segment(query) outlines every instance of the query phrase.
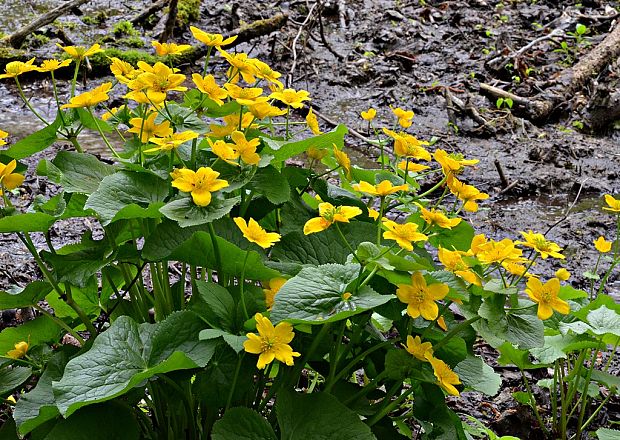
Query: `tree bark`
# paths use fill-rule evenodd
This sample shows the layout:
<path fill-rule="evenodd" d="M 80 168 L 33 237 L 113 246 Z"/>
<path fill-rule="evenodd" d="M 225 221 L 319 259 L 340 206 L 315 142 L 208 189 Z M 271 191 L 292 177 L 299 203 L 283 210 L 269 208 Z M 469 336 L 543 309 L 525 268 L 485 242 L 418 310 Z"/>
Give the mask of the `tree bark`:
<path fill-rule="evenodd" d="M 164 30 L 161 35 L 159 39 L 159 43 L 167 43 L 168 39 L 172 37 L 175 27 L 178 9 L 178 0 L 170 0 L 168 8 L 169 8 L 168 15 L 165 25 Z"/>
<path fill-rule="evenodd" d="M 12 34 L 5 37 L 0 40 L 0 44 L 5 45 L 9 45 L 15 48 L 19 48 L 27 36 L 44 26 L 51 23 L 57 18 L 64 15 L 72 9 L 82 5 L 90 0 L 73 0 L 67 2 L 56 8 L 42 15 L 27 25 Z"/>

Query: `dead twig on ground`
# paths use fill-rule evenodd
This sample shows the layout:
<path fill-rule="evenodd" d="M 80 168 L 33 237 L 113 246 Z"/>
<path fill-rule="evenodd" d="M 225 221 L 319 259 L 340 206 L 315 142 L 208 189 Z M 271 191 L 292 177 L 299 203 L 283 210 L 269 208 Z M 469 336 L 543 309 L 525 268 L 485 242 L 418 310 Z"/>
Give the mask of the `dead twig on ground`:
<path fill-rule="evenodd" d="M 303 31 L 306 27 L 312 18 L 315 10 L 319 5 L 319 2 L 315 2 L 310 9 L 305 19 L 301 24 L 296 35 L 293 40 L 292 47 L 292 55 L 293 61 L 290 69 L 288 74 L 286 78 L 286 85 L 289 86 L 292 84 L 292 78 L 297 66 L 298 57 L 297 52 L 297 43 Z"/>
<path fill-rule="evenodd" d="M 554 228 L 564 221 L 568 218 L 572 210 L 575 206 L 579 198 L 586 181 L 589 179 L 585 178 L 581 183 L 575 198 L 574 198 L 573 202 L 569 205 L 562 218 L 561 218 L 548 228 L 543 234 L 545 236 Z"/>
<path fill-rule="evenodd" d="M 372 140 L 360 133 L 354 129 L 347 127 L 349 134 L 359 139 L 377 149 L 380 150 L 380 146 L 377 146 L 377 142 Z M 324 115 L 320 112 L 313 108 L 312 109 L 314 114 L 318 117 L 334 127 L 339 125 L 339 123 Z"/>
<path fill-rule="evenodd" d="M 134 25 L 142 24 L 148 20 L 151 16 L 160 10 L 165 7 L 169 0 L 158 0 L 146 9 L 141 12 L 128 20 Z"/>
<path fill-rule="evenodd" d="M 66 14 L 73 9 L 82 5 L 88 2 L 88 0 L 73 0 L 63 4 L 52 10 L 40 16 L 36 19 L 12 34 L 0 39 L 0 45 L 9 45 L 15 48 L 19 48 L 23 42 L 30 34 L 51 23 L 59 17 Z"/>

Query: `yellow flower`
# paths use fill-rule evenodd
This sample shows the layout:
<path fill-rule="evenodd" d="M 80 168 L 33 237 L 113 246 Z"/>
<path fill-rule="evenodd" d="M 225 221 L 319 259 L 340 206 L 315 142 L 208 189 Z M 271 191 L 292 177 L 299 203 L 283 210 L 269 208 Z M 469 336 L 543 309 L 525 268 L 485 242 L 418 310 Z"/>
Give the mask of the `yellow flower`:
<path fill-rule="evenodd" d="M 101 116 L 101 120 L 107 121 L 111 119 L 111 118 L 115 118 L 115 122 L 119 122 L 116 118 L 116 114 L 120 111 L 125 109 L 125 105 L 123 105 L 119 107 L 114 107 L 106 110 Z"/>
<path fill-rule="evenodd" d="M 265 119 L 267 117 L 271 117 L 280 116 L 286 114 L 286 110 L 276 107 L 272 105 L 267 102 L 259 102 L 248 107 L 251 114 L 259 120 Z"/>
<path fill-rule="evenodd" d="M 131 118 L 129 121 L 131 128 L 127 131 L 130 133 L 134 133 L 139 137 L 141 142 L 144 143 L 148 142 L 150 138 L 157 136 L 163 138 L 165 138 L 172 135 L 172 129 L 168 120 L 164 120 L 161 124 L 156 124 L 155 120 L 158 114 L 157 112 L 152 112 L 146 119 L 138 118 Z"/>
<path fill-rule="evenodd" d="M 481 286 L 481 281 L 477 274 L 473 272 L 468 264 L 463 259 L 463 253 L 458 251 L 451 251 L 441 247 L 438 248 L 438 257 L 441 263 L 444 265 L 445 269 L 453 273 L 469 283 Z"/>
<path fill-rule="evenodd" d="M 550 318 L 553 314 L 553 310 L 555 310 L 562 314 L 568 314 L 570 311 L 570 307 L 567 302 L 558 298 L 560 287 L 560 280 L 557 278 L 552 278 L 544 284 L 536 277 L 530 277 L 527 282 L 525 292 L 530 298 L 534 302 L 538 303 L 538 310 L 537 314 L 539 319 L 544 320 Z"/>
<path fill-rule="evenodd" d="M 236 35 L 225 39 L 222 34 L 211 34 L 203 31 L 193 26 L 190 26 L 190 29 L 194 37 L 194 38 L 208 46 L 213 47 L 217 47 L 229 45 L 237 39 Z"/>
<path fill-rule="evenodd" d="M 443 299 L 447 294 L 449 290 L 448 284 L 436 283 L 428 285 L 421 272 L 417 272 L 412 275 L 412 281 L 411 285 L 405 284 L 400 284 L 397 289 L 396 294 L 400 301 L 407 304 L 407 313 L 413 318 L 417 318 L 421 316 L 425 319 L 430 321 L 437 318 L 439 309 L 435 301 Z"/>
<path fill-rule="evenodd" d="M 308 126 L 314 135 L 318 135 L 322 134 L 322 133 L 319 127 L 318 121 L 316 116 L 313 112 L 312 108 L 311 107 L 306 117 L 306 122 Z"/>
<path fill-rule="evenodd" d="M 256 70 L 255 76 L 259 78 L 264 79 L 279 89 L 283 88 L 282 82 L 278 80 L 282 75 L 278 72 L 273 70 L 269 65 L 257 59 L 248 59 L 249 63 L 253 64 Z"/>
<path fill-rule="evenodd" d="M 365 193 L 374 196 L 384 197 L 395 193 L 399 191 L 408 191 L 408 185 L 406 184 L 395 186 L 388 180 L 383 180 L 377 185 L 372 185 L 366 181 L 362 181 L 358 184 L 351 185 L 357 191 Z"/>
<path fill-rule="evenodd" d="M 603 211 L 604 210 L 612 212 L 620 213 L 620 200 L 616 199 L 612 196 L 610 194 L 606 194 L 604 197 L 608 207 L 603 207 Z"/>
<path fill-rule="evenodd" d="M 460 394 L 458 390 L 453 386 L 461 384 L 460 380 L 457 374 L 453 372 L 450 368 L 444 361 L 434 358 L 430 358 L 429 361 L 434 370 L 434 374 L 438 381 L 438 385 L 443 389 L 450 395 L 459 396 Z"/>
<path fill-rule="evenodd" d="M 402 161 L 398 163 L 398 169 L 402 171 L 415 172 L 420 172 L 430 168 L 431 167 L 414 163 L 412 162 Z"/>
<path fill-rule="evenodd" d="M 434 209 L 428 210 L 422 207 L 420 209 L 421 215 L 425 222 L 431 226 L 436 225 L 441 228 L 447 229 L 451 229 L 456 226 L 461 222 L 461 218 L 449 218 L 445 215 L 443 213 L 439 212 Z"/>
<path fill-rule="evenodd" d="M 434 159 L 441 165 L 444 175 L 448 177 L 452 175 L 457 174 L 461 172 L 465 166 L 472 166 L 478 163 L 480 160 L 472 159 L 470 160 L 464 159 L 462 155 L 457 153 L 449 154 L 444 150 L 438 148 L 433 155 Z"/>
<path fill-rule="evenodd" d="M 428 362 L 431 357 L 432 359 L 433 353 L 432 345 L 430 342 L 426 342 L 422 343 L 419 335 L 414 337 L 408 334 L 407 339 L 407 344 L 403 346 L 409 353 L 421 361 Z"/>
<path fill-rule="evenodd" d="M 231 83 L 226 83 L 224 86 L 228 92 L 229 96 L 241 105 L 251 106 L 268 101 L 270 99 L 267 97 L 261 96 L 263 92 L 263 88 L 243 88 Z"/>
<path fill-rule="evenodd" d="M 254 60 L 248 57 L 247 53 L 237 53 L 233 55 L 226 52 L 219 47 L 217 47 L 219 52 L 227 61 L 231 65 L 230 74 L 231 80 L 233 80 L 240 74 L 244 81 L 249 84 L 254 84 L 256 81 L 257 70 L 254 63 Z"/>
<path fill-rule="evenodd" d="M 272 246 L 277 242 L 280 241 L 280 234 L 273 232 L 269 233 L 258 224 L 254 219 L 250 218 L 246 225 L 246 220 L 240 217 L 237 217 L 233 219 L 235 223 L 239 228 L 245 238 L 249 241 L 257 244 L 262 248 L 266 249 Z"/>
<path fill-rule="evenodd" d="M 68 59 L 61 61 L 54 59 L 50 59 L 48 60 L 44 60 L 38 68 L 37 70 L 41 72 L 52 72 L 60 68 L 65 67 L 70 65 L 73 60 L 72 59 Z"/>
<path fill-rule="evenodd" d="M 414 116 L 414 112 L 412 111 L 407 111 L 400 108 L 392 109 L 392 111 L 398 119 L 398 122 L 401 127 L 406 128 L 410 127 L 412 124 L 412 120 Z"/>
<path fill-rule="evenodd" d="M 87 57 L 103 51 L 98 43 L 93 44 L 90 48 L 86 49 L 85 47 L 77 46 L 69 46 L 63 47 L 61 44 L 57 43 L 57 46 L 64 50 L 70 57 L 76 60 L 82 60 Z"/>
<path fill-rule="evenodd" d="M 108 93 L 112 86 L 112 82 L 107 82 L 94 89 L 91 91 L 85 92 L 70 99 L 70 103 L 61 106 L 62 109 L 67 108 L 77 108 L 92 107 L 100 103 L 109 99 Z"/>
<path fill-rule="evenodd" d="M 218 86 L 213 75 L 208 75 L 203 78 L 200 74 L 196 73 L 192 74 L 192 79 L 199 91 L 205 94 L 212 100 L 221 106 L 224 102 L 223 100 L 228 96 L 228 92 L 224 89 Z"/>
<path fill-rule="evenodd" d="M 376 221 L 379 217 L 379 213 L 380 214 L 377 210 L 370 208 L 368 208 L 368 216 L 374 220 Z M 385 232 L 384 234 L 384 239 L 385 237 Z"/>
<path fill-rule="evenodd" d="M 0 130 L 0 146 L 5 145 L 6 145 L 7 142 L 5 140 L 9 135 L 9 133 L 2 130 Z"/>
<path fill-rule="evenodd" d="M 307 235 L 325 230 L 335 222 L 340 222 L 349 223 L 350 219 L 362 213 L 361 209 L 357 207 L 347 206 L 341 206 L 335 207 L 329 203 L 325 202 L 319 203 L 319 217 L 308 220 L 304 226 L 304 234 Z"/>
<path fill-rule="evenodd" d="M 270 320 L 259 313 L 256 313 L 255 318 L 258 335 L 254 333 L 247 333 L 248 340 L 244 341 L 244 348 L 246 352 L 254 354 L 259 354 L 257 365 L 257 369 L 262 369 L 275 359 L 289 366 L 294 364 L 294 357 L 300 356 L 300 353 L 294 352 L 289 344 L 294 337 L 294 333 L 291 324 L 284 322 L 279 323 L 274 327 Z"/>
<path fill-rule="evenodd" d="M 555 243 L 546 239 L 541 233 L 534 233 L 530 230 L 528 233 L 520 232 L 526 240 L 525 242 L 519 241 L 515 243 L 534 249 L 539 253 L 544 260 L 550 256 L 554 258 L 562 259 L 566 258 L 558 252 L 563 250 Z"/>
<path fill-rule="evenodd" d="M 141 70 L 136 69 L 130 64 L 113 56 L 111 59 L 110 69 L 112 73 L 119 82 L 123 84 L 127 84 L 131 81 L 135 79 L 141 73 Z"/>
<path fill-rule="evenodd" d="M 301 108 L 304 106 L 303 101 L 310 100 L 309 96 L 309 92 L 302 90 L 297 91 L 289 88 L 284 90 L 272 93 L 269 97 L 277 100 L 285 104 L 294 108 Z"/>
<path fill-rule="evenodd" d="M 476 256 L 481 263 L 489 265 L 495 263 L 501 263 L 503 264 L 507 262 L 514 263 L 520 263 L 524 261 L 521 250 L 515 247 L 515 243 L 511 240 L 506 238 L 498 242 L 492 240 L 488 242 L 483 234 L 479 234 L 472 239 L 471 253 Z M 515 267 L 504 266 L 507 270 L 516 269 Z"/>
<path fill-rule="evenodd" d="M 447 331 L 448 329 L 444 316 L 440 316 L 437 320 L 436 322 L 437 324 L 442 330 Z"/>
<path fill-rule="evenodd" d="M 161 104 L 166 99 L 168 91 L 186 91 L 187 87 L 181 85 L 187 76 L 177 73 L 178 69 L 173 69 L 158 61 L 153 67 L 143 61 L 139 61 L 138 66 L 143 72 L 138 75 L 135 79 L 130 81 L 127 85 L 131 90 L 141 92 L 146 95 L 147 101 L 156 104 Z"/>
<path fill-rule="evenodd" d="M 231 134 L 239 128 L 239 114 L 230 114 L 222 118 L 224 121 L 225 125 L 212 124 L 208 125 L 211 130 L 211 134 L 215 137 L 223 137 L 227 136 Z M 244 129 L 250 126 L 255 117 L 250 113 L 244 113 L 241 122 L 241 129 Z"/>
<path fill-rule="evenodd" d="M 413 250 L 412 242 L 425 241 L 429 238 L 425 235 L 418 232 L 418 226 L 413 223 L 398 224 L 391 220 L 384 218 L 383 220 L 383 226 L 388 230 L 383 232 L 383 238 L 396 241 L 400 247 L 409 251 Z"/>
<path fill-rule="evenodd" d="M 464 183 L 453 177 L 454 178 L 448 179 L 447 183 L 450 190 L 456 197 L 464 203 L 463 207 L 465 211 L 472 212 L 476 212 L 478 208 L 477 200 L 485 200 L 489 198 L 488 194 L 481 192 L 475 187 Z"/>
<path fill-rule="evenodd" d="M 594 241 L 595 248 L 601 253 L 607 253 L 611 251 L 613 242 L 609 241 L 606 241 L 604 237 L 603 236 L 599 236 L 599 238 Z"/>
<path fill-rule="evenodd" d="M 229 186 L 228 181 L 216 178 L 221 174 L 208 167 L 201 167 L 196 171 L 185 169 L 175 169 L 171 174 L 173 179 L 172 186 L 178 189 L 182 192 L 187 192 L 191 193 L 192 198 L 195 204 L 202 207 L 208 206 L 211 202 L 212 197 L 211 193 L 222 189 Z"/>
<path fill-rule="evenodd" d="M 428 145 L 428 142 L 422 141 L 407 133 L 402 132 L 398 133 L 383 127 L 383 132 L 394 140 L 394 152 L 397 156 L 414 158 L 415 159 L 429 161 L 431 158 L 431 154 L 422 145 Z"/>
<path fill-rule="evenodd" d="M 24 357 L 28 351 L 29 345 L 26 341 L 21 341 L 13 345 L 15 348 L 7 352 L 7 357 L 14 359 L 20 359 Z"/>
<path fill-rule="evenodd" d="M 280 277 L 269 279 L 268 284 L 268 288 L 263 288 L 263 292 L 265 296 L 265 302 L 268 310 L 270 310 L 273 306 L 276 294 L 286 282 L 287 279 Z"/>
<path fill-rule="evenodd" d="M 232 165 L 239 166 L 239 164 L 235 161 L 239 158 L 239 154 L 235 150 L 233 144 L 227 143 L 222 140 L 212 141 L 210 138 L 206 138 L 211 148 L 211 151 L 219 158 Z"/>
<path fill-rule="evenodd" d="M 143 151 L 147 153 L 158 151 L 170 151 L 178 147 L 184 143 L 196 138 L 200 135 L 199 134 L 190 130 L 187 131 L 174 133 L 170 133 L 166 136 L 161 138 L 155 137 L 150 137 L 148 141 L 157 145 L 157 147 L 151 148 Z"/>
<path fill-rule="evenodd" d="M 160 43 L 157 41 L 152 41 L 152 45 L 155 49 L 158 56 L 174 55 L 178 55 L 188 50 L 193 46 L 184 44 L 179 45 L 175 43 Z"/>
<path fill-rule="evenodd" d="M 338 149 L 334 143 L 333 145 L 333 152 L 336 160 L 338 164 L 342 168 L 347 179 L 351 179 L 351 163 L 350 159 L 347 154 Z"/>
<path fill-rule="evenodd" d="M 230 135 L 234 143 L 234 147 L 232 147 L 239 156 L 243 162 L 249 165 L 258 165 L 260 160 L 260 156 L 256 153 L 256 149 L 260 143 L 260 139 L 256 138 L 249 140 L 247 140 L 245 136 L 241 131 L 235 131 Z"/>
<path fill-rule="evenodd" d="M 370 108 L 366 111 L 362 111 L 361 113 L 361 117 L 365 120 L 369 122 L 373 120 L 376 116 L 377 113 L 375 109 L 374 108 Z"/>
<path fill-rule="evenodd" d="M 27 61 L 28 62 L 15 61 L 7 63 L 5 67 L 5 73 L 0 75 L 0 79 L 7 78 L 15 78 L 20 75 L 27 72 L 39 70 L 33 65 L 35 58 L 33 58 Z"/>
<path fill-rule="evenodd" d="M 322 160 L 328 153 L 328 149 L 319 148 L 312 146 L 311 145 L 306 152 L 306 154 L 309 158 L 313 160 L 318 161 Z"/>
<path fill-rule="evenodd" d="M 559 280 L 563 281 L 567 281 L 570 277 L 571 275 L 570 273 L 567 269 L 563 268 L 559 268 L 555 273 L 555 275 Z"/>

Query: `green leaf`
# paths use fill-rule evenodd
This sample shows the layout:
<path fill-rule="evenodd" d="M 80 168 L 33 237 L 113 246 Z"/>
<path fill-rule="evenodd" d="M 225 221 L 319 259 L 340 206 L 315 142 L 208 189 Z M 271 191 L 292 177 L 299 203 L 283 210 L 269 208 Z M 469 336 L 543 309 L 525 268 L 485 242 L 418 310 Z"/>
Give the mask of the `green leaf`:
<path fill-rule="evenodd" d="M 235 197 L 227 199 L 223 199 L 214 197 L 208 206 L 202 207 L 195 205 L 190 197 L 185 197 L 170 202 L 160 208 L 160 212 L 168 218 L 177 221 L 181 227 L 186 227 L 195 226 L 212 222 L 223 217 L 228 214 L 239 201 L 241 197 Z"/>
<path fill-rule="evenodd" d="M 550 364 L 559 359 L 565 359 L 570 352 L 587 348 L 594 348 L 600 346 L 600 343 L 584 335 L 548 335 L 544 337 L 544 347 L 532 348 L 529 352 L 541 363 Z"/>
<path fill-rule="evenodd" d="M 35 388 L 25 394 L 18 400 L 13 414 L 18 427 L 20 435 L 24 436 L 42 424 L 57 417 L 59 413 L 58 409 L 55 404 L 55 400 L 52 388 L 52 381 L 60 380 L 65 366 L 69 358 L 70 351 L 77 351 L 75 347 L 66 347 L 54 353 L 48 363 Z"/>
<path fill-rule="evenodd" d="M 272 203 L 278 205 L 287 202 L 291 197 L 290 187 L 286 178 L 273 166 L 268 166 L 263 168 L 258 169 L 249 184 L 249 188 L 257 193 L 262 195 Z"/>
<path fill-rule="evenodd" d="M 452 250 L 453 249 L 463 251 L 467 251 L 470 249 L 472 240 L 475 234 L 473 227 L 469 223 L 464 220 L 462 220 L 457 226 L 450 229 L 439 228 L 436 232 L 436 234 L 429 237 L 429 243 L 436 248 L 441 247 Z"/>
<path fill-rule="evenodd" d="M 506 342 L 498 348 L 500 355 L 497 362 L 501 365 L 514 365 L 523 370 L 527 369 L 542 368 L 547 366 L 543 364 L 533 364 L 529 359 L 529 351 L 516 348 L 510 342 Z"/>
<path fill-rule="evenodd" d="M 106 122 L 99 118 L 95 118 L 90 112 L 82 108 L 78 108 L 73 110 L 75 110 L 80 121 L 85 127 L 89 129 L 98 131 L 98 127 L 104 132 L 111 132 L 114 128 Z"/>
<path fill-rule="evenodd" d="M 608 308 L 605 305 L 588 313 L 587 320 L 590 324 L 593 333 L 597 335 L 611 334 L 616 336 L 620 336 L 620 314 L 615 311 Z"/>
<path fill-rule="evenodd" d="M 56 253 L 44 251 L 41 254 L 45 261 L 51 264 L 55 270 L 60 282 L 70 282 L 71 284 L 83 287 L 92 275 L 96 274 L 100 269 L 107 265 L 113 256 L 108 255 L 109 251 L 108 247 L 105 241 L 94 241 L 86 236 L 79 245 L 71 245 L 61 249 Z"/>
<path fill-rule="evenodd" d="M 174 222 L 162 222 L 146 240 L 142 252 L 143 258 L 151 261 L 174 260 L 212 269 L 216 269 L 216 260 L 211 237 L 207 232 L 202 231 L 198 228 L 182 228 Z M 221 255 L 222 269 L 225 274 L 233 276 L 241 276 L 246 251 L 219 237 L 215 238 Z M 267 280 L 279 276 L 279 272 L 264 266 L 262 257 L 256 251 L 250 251 L 245 270 L 245 278 L 253 280 Z"/>
<path fill-rule="evenodd" d="M 211 439 L 216 440 L 277 440 L 275 433 L 266 419 L 255 411 L 248 408 L 239 407 L 229 409 L 225 414 L 223 418 L 219 420 L 214 424 Z"/>
<path fill-rule="evenodd" d="M 591 380 L 604 385 L 609 388 L 616 387 L 616 395 L 620 390 L 620 377 L 616 374 L 611 374 L 594 369 L 591 375 Z"/>
<path fill-rule="evenodd" d="M 527 349 L 537 347 L 542 347 L 544 344 L 544 323 L 535 315 L 529 315 L 507 314 L 506 319 L 508 325 L 505 338 L 510 342 L 519 346 L 519 348 Z"/>
<path fill-rule="evenodd" d="M 368 286 L 364 286 L 356 292 L 348 287 L 358 276 L 360 267 L 356 264 L 343 265 L 327 264 L 316 267 L 308 267 L 301 270 L 299 274 L 287 281 L 281 288 L 276 296 L 270 319 L 275 323 L 284 320 L 289 322 L 314 324 L 328 322 L 337 321 L 373 308 L 385 303 L 392 298 L 388 295 L 381 295 Z M 343 297 L 345 293 L 353 294 L 348 298 Z"/>
<path fill-rule="evenodd" d="M 602 294 L 599 295 L 591 302 L 586 306 L 580 309 L 575 311 L 571 311 L 571 314 L 583 321 L 587 321 L 587 317 L 590 311 L 595 310 L 603 306 L 620 314 L 620 304 L 612 297 L 608 295 Z"/>
<path fill-rule="evenodd" d="M 618 440 L 620 437 L 620 431 L 618 430 L 611 429 L 607 428 L 600 428 L 595 432 L 599 440 Z"/>
<path fill-rule="evenodd" d="M 280 163 L 292 157 L 300 154 L 304 152 L 311 146 L 318 148 L 332 148 L 334 143 L 340 148 L 343 148 L 344 137 L 348 132 L 347 126 L 340 124 L 332 131 L 300 141 L 292 142 L 285 142 L 277 141 L 264 137 L 262 139 L 266 146 L 261 152 L 262 155 L 273 155 L 272 164 Z"/>
<path fill-rule="evenodd" d="M 56 217 L 46 214 L 36 212 L 38 213 L 28 213 L 18 214 L 0 218 L 0 233 L 25 232 L 44 232 L 48 231 L 52 224 L 56 221 Z"/>
<path fill-rule="evenodd" d="M 199 340 L 209 340 L 216 339 L 220 337 L 236 352 L 239 353 L 244 350 L 244 342 L 248 339 L 246 336 L 242 336 L 229 333 L 225 331 L 217 329 L 204 329 L 199 334 Z"/>
<path fill-rule="evenodd" d="M 500 388 L 502 380 L 500 375 L 493 370 L 493 368 L 486 364 L 480 357 L 469 355 L 466 359 L 462 361 L 456 366 L 454 370 L 458 375 L 464 385 L 476 391 L 492 396 L 496 395 Z"/>
<path fill-rule="evenodd" d="M 0 291 L 0 310 L 12 309 L 17 308 L 31 307 L 36 304 L 46 296 L 52 289 L 52 287 L 49 283 L 41 281 L 34 281 L 29 284 L 22 290 L 18 292 L 12 292 Z"/>
<path fill-rule="evenodd" d="M 326 393 L 301 394 L 281 391 L 276 402 L 276 413 L 281 432 L 281 440 L 309 439 L 368 440 L 376 439 L 369 427 L 361 421 L 358 415 L 339 402 L 336 397 Z"/>
<path fill-rule="evenodd" d="M 163 201 L 167 196 L 169 191 L 168 182 L 151 174 L 120 171 L 104 178 L 96 191 L 90 195 L 86 203 L 85 208 L 94 210 L 99 216 L 104 226 L 117 219 L 142 218 L 160 218 L 159 208 L 163 205 Z"/>
<path fill-rule="evenodd" d="M 155 375 L 177 370 L 190 369 L 205 366 L 213 354 L 215 343 L 198 340 L 198 333 L 205 326 L 198 316 L 191 311 L 173 313 L 160 323 L 152 324 L 145 323 L 138 325 L 130 316 L 120 316 L 108 330 L 97 337 L 89 351 L 72 359 L 67 365 L 61 380 L 52 384 L 57 405 L 63 416 L 67 417 L 83 406 L 109 400 L 125 393 L 135 386 Z"/>
<path fill-rule="evenodd" d="M 17 434 L 16 429 L 15 423 L 12 417 L 8 416 L 8 417 L 0 427 L 0 440 L 20 440 Z"/>
<path fill-rule="evenodd" d="M 406 379 L 413 379 L 424 382 L 432 383 L 436 383 L 435 376 L 425 363 L 416 358 L 403 349 L 391 349 L 387 351 L 385 359 L 385 369 L 390 379 L 402 381 Z"/>
<path fill-rule="evenodd" d="M 81 409 L 66 419 L 58 422 L 46 436 L 44 440 L 107 440 L 111 439 L 120 440 L 138 440 L 140 436 L 140 427 L 131 408 L 120 402 L 112 401 Z M 103 424 L 102 421 L 109 421 Z"/>
<path fill-rule="evenodd" d="M 52 181 L 63 186 L 64 190 L 69 193 L 79 192 L 77 193 L 91 194 L 97 190 L 102 180 L 116 171 L 116 167 L 103 162 L 96 157 L 90 154 L 65 151 L 60 151 L 51 162 L 47 161 L 46 172 L 47 177 Z"/>
<path fill-rule="evenodd" d="M 4 354 L 8 351 L 14 349 L 15 344 L 21 341 L 29 341 L 30 349 L 38 345 L 49 342 L 55 342 L 60 334 L 60 328 L 52 319 L 45 316 L 40 316 L 31 321 L 26 322 L 16 327 L 12 327 L 6 328 L 0 332 L 0 354 Z"/>
<path fill-rule="evenodd" d="M 208 282 L 197 280 L 195 284 L 199 295 L 193 295 L 191 299 L 190 308 L 209 323 L 211 327 L 231 331 L 233 330 L 235 322 L 235 302 L 232 296 L 226 288 L 212 282 Z M 209 339 L 204 337 L 200 339 Z"/>
<path fill-rule="evenodd" d="M 32 371 L 31 367 L 15 366 L 6 366 L 0 369 L 0 396 L 5 396 L 21 385 L 30 378 Z"/>
<path fill-rule="evenodd" d="M 308 264 L 317 265 L 333 263 L 344 264 L 350 252 L 342 240 L 334 226 L 322 232 L 306 235 L 299 231 L 290 232 L 282 237 L 280 242 L 276 243 L 271 254 L 271 258 L 281 261 L 298 263 L 303 265 Z M 369 236 L 376 233 L 376 226 L 370 223 L 360 222 L 351 222 L 353 223 L 340 225 L 341 231 L 354 250 L 361 243 L 367 241 Z"/>
<path fill-rule="evenodd" d="M 56 134 L 60 121 L 58 118 L 52 124 L 40 130 L 35 132 L 12 145 L 9 149 L 3 152 L 5 155 L 13 158 L 19 160 L 30 156 L 45 149 L 50 146 L 57 140 Z"/>

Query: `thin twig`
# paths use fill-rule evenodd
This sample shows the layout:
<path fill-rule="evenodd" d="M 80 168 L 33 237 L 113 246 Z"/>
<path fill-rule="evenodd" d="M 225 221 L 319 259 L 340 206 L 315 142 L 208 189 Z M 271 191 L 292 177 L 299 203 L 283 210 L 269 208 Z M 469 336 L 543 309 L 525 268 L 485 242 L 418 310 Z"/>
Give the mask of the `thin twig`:
<path fill-rule="evenodd" d="M 581 183 L 579 189 L 575 198 L 571 204 L 567 209 L 563 217 L 556 222 L 546 230 L 543 235 L 547 235 L 550 231 L 562 222 L 567 219 L 570 214 L 571 210 L 573 209 L 577 202 L 579 198 L 585 183 L 588 179 L 589 178 L 585 178 Z"/>
<path fill-rule="evenodd" d="M 297 53 L 296 46 L 299 39 L 304 29 L 311 19 L 313 15 L 315 8 L 320 4 L 317 2 L 312 5 L 305 19 L 302 23 L 293 41 L 292 46 L 292 50 L 293 62 L 291 68 L 288 73 L 286 82 L 287 86 L 291 86 L 293 74 L 297 66 Z"/>

